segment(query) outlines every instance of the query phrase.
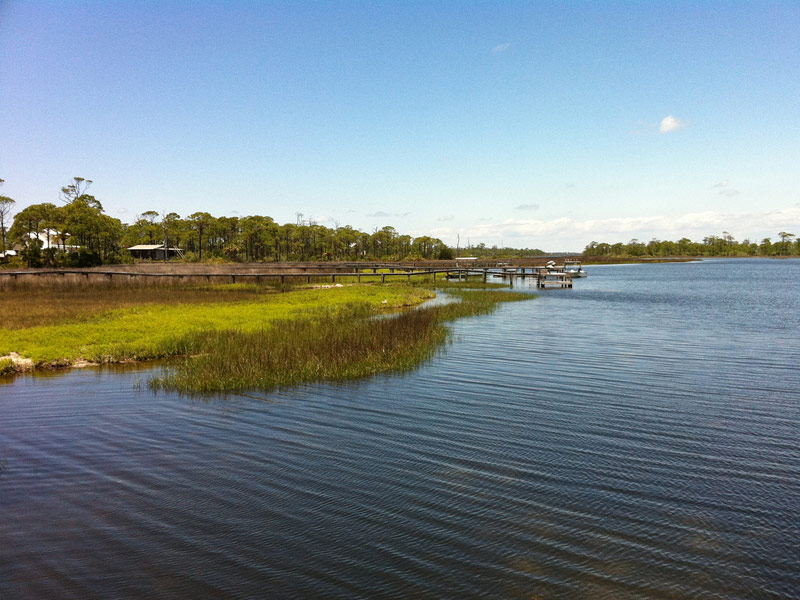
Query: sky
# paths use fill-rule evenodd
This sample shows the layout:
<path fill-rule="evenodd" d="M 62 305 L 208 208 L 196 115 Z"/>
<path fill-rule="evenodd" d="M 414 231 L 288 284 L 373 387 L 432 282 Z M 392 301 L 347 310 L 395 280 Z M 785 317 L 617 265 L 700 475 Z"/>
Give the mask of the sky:
<path fill-rule="evenodd" d="M 800 2 L 469 2 L 425 1 L 229 2 L 0 0 L 0 176 L 5 182 L 0 193 L 16 200 L 17 210 L 34 203 L 59 202 L 58 191 L 76 175 L 94 181 L 90 189 L 110 215 L 129 223 L 144 211 L 270 216 L 280 223 L 311 219 L 329 227 L 349 225 L 367 232 L 390 224 L 402 234 L 437 236 L 447 243 L 579 251 L 588 243 L 731 235 L 758 241 L 784 231 L 800 234 Z"/>

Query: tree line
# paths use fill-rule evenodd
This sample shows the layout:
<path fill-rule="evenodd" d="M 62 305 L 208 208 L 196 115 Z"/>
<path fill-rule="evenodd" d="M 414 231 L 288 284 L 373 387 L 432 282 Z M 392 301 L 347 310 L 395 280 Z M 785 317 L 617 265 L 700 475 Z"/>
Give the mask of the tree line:
<path fill-rule="evenodd" d="M 599 243 L 593 240 L 584 248 L 584 254 L 594 256 L 630 257 L 711 256 L 717 257 L 728 256 L 761 256 L 766 257 L 800 255 L 800 240 L 792 233 L 780 231 L 776 241 L 766 237 L 759 243 L 746 239 L 738 242 L 727 231 L 721 236 L 708 236 L 703 238 L 702 242 L 695 242 L 685 237 L 675 241 L 670 241 L 654 239 L 646 243 L 634 239 L 627 243 Z"/>
<path fill-rule="evenodd" d="M 19 250 L 19 260 L 28 266 L 92 266 L 132 261 L 126 250 L 131 246 L 147 244 L 181 248 L 186 260 L 271 261 L 306 261 L 409 260 L 452 259 L 459 250 L 448 247 L 441 239 L 428 236 L 414 237 L 400 233 L 389 225 L 368 233 L 349 226 L 326 227 L 298 213 L 296 223 L 278 224 L 270 216 L 218 217 L 202 211 L 183 217 L 173 212 L 145 211 L 129 225 L 105 214 L 101 202 L 88 192 L 92 180 L 76 177 L 59 191 L 60 203 L 43 203 L 30 205 L 17 213 L 8 228 L 14 200 L 0 195 L 0 257 L 9 249 Z M 478 245 L 463 250 L 482 256 L 499 256 L 512 250 Z M 526 250 L 522 253 L 541 254 L 541 250 Z"/>

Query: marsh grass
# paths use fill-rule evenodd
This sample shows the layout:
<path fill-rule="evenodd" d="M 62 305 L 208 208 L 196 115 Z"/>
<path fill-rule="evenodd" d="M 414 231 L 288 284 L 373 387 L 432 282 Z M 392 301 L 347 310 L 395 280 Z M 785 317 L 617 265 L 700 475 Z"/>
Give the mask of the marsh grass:
<path fill-rule="evenodd" d="M 267 294 L 284 293 L 309 287 L 329 287 L 333 285 L 329 276 L 310 274 L 309 278 L 293 278 L 281 283 L 279 277 L 264 277 L 260 282 L 236 283 L 208 282 L 204 276 L 187 274 L 185 278 L 118 278 L 110 280 L 94 275 L 88 280 L 81 275 L 22 276 L 17 280 L 6 278 L 0 280 L 0 328 L 10 330 L 57 324 L 86 322 L 96 320 L 99 315 L 123 308 L 150 305 L 196 304 L 255 300 Z M 435 284 L 435 288 L 505 288 L 504 284 L 482 284 L 479 279 L 458 282 L 445 280 L 440 277 Z M 412 275 L 411 284 L 431 286 L 431 275 Z M 380 283 L 381 275 L 361 275 L 361 284 Z M 337 275 L 335 284 L 348 285 L 357 283 L 357 278 Z M 388 278 L 386 285 L 408 285 L 406 277 Z"/>
<path fill-rule="evenodd" d="M 483 283 L 482 279 L 479 275 L 478 277 L 471 277 L 465 280 L 460 281 L 456 280 L 445 280 L 437 281 L 435 285 L 435 289 L 504 289 L 508 290 L 510 286 L 506 283 Z"/>
<path fill-rule="evenodd" d="M 378 311 L 418 304 L 433 294 L 429 290 L 406 286 L 348 286 L 330 289 L 302 289 L 280 294 L 240 284 L 222 288 L 169 290 L 159 289 L 150 295 L 145 289 L 119 299 L 109 290 L 99 298 L 71 292 L 48 313 L 50 298 L 16 298 L 18 310 L 30 311 L 39 316 L 39 324 L 25 327 L 26 321 L 15 315 L 17 328 L 0 327 L 0 356 L 14 352 L 33 361 L 39 367 L 67 366 L 81 359 L 93 362 L 113 362 L 159 358 L 195 352 L 195 348 L 187 343 L 195 333 L 219 330 L 257 331 L 276 321 L 307 317 L 309 311 L 339 310 L 352 304 L 363 303 Z"/>
<path fill-rule="evenodd" d="M 409 311 L 390 319 L 371 320 L 366 318 L 370 312 L 357 306 L 348 310 L 275 323 L 269 328 L 256 332 L 219 331 L 193 338 L 187 343 L 198 346 L 199 356 L 183 359 L 177 367 L 167 368 L 161 376 L 152 379 L 149 384 L 152 389 L 168 389 L 196 393 L 211 392 L 222 393 L 243 390 L 264 390 L 324 379 L 350 379 L 381 371 L 410 368 L 427 358 L 446 337 L 447 329 L 434 321 L 434 316 L 426 311 Z"/>
<path fill-rule="evenodd" d="M 403 277 L 376 284 L 349 285 L 337 275 L 335 286 L 324 275 L 311 274 L 311 283 L 305 278 L 289 280 L 282 286 L 276 278 L 265 278 L 259 283 L 209 283 L 204 276 L 162 279 L 113 279 L 60 276 L 6 280 L 0 290 L 0 356 L 14 352 L 33 361 L 36 368 L 68 366 L 82 360 L 104 363 L 182 356 L 175 365 L 150 382 L 151 387 L 193 392 L 223 393 L 249 389 L 267 390 L 300 382 L 355 378 L 381 372 L 409 370 L 432 356 L 449 337 L 446 321 L 493 311 L 500 302 L 527 299 L 530 295 L 494 289 L 507 287 L 502 284 L 483 284 L 480 280 L 458 281 L 438 280 L 433 287 L 429 276 L 414 277 L 410 286 Z M 369 317 L 418 304 L 434 295 L 429 288 L 444 290 L 461 301 L 400 312 L 389 319 L 373 319 Z M 0 358 L 0 376 L 21 368 L 12 361 Z"/>
<path fill-rule="evenodd" d="M 0 359 L 0 377 L 5 376 L 12 375 L 15 371 L 15 367 L 14 362 L 10 359 Z"/>
<path fill-rule="evenodd" d="M 165 368 L 161 375 L 149 380 L 149 388 L 173 390 L 183 393 L 225 393 L 248 390 L 266 390 L 312 381 L 352 379 L 383 372 L 410 370 L 431 357 L 450 338 L 445 322 L 459 318 L 489 313 L 495 310 L 499 303 L 529 299 L 532 295 L 506 291 L 470 291 L 455 289 L 451 293 L 459 298 L 458 302 L 406 311 L 390 319 L 367 319 L 372 312 L 366 306 L 352 306 L 337 312 L 310 313 L 293 321 L 275 322 L 268 328 L 253 332 L 217 331 L 210 334 L 194 334 L 184 341 L 185 345 L 195 349 L 199 355 L 183 358 L 177 365 Z"/>
<path fill-rule="evenodd" d="M 81 279 L 46 278 L 41 277 L 5 284 L 0 291 L 0 326 L 4 329 L 19 329 L 44 325 L 85 322 L 95 320 L 99 314 L 128 307 L 165 304 L 190 304 L 252 300 L 281 290 L 266 285 L 230 284 L 211 285 L 199 280 L 184 281 L 153 279 L 106 281 L 95 282 L 88 285 Z"/>

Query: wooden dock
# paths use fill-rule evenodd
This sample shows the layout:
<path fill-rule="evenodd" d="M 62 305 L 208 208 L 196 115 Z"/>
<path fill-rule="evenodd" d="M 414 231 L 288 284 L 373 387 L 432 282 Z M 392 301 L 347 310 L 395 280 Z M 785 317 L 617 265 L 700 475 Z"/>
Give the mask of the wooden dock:
<path fill-rule="evenodd" d="M 277 283 L 284 284 L 294 281 L 337 283 L 343 281 L 352 282 L 389 281 L 401 278 L 411 283 L 412 279 L 429 279 L 435 283 L 437 277 L 463 280 L 478 277 L 485 283 L 491 278 L 498 277 L 513 286 L 515 280 L 535 279 L 537 288 L 573 288 L 572 279 L 563 267 L 518 265 L 503 263 L 499 265 L 474 265 L 438 266 L 424 267 L 394 263 L 364 263 L 335 264 L 318 263 L 298 265 L 292 270 L 291 265 L 252 265 L 246 270 L 233 266 L 226 272 L 204 272 L 193 267 L 176 272 L 157 272 L 128 269 L 35 269 L 8 271 L 0 269 L 0 282 L 45 276 L 83 278 L 87 281 L 130 281 L 140 278 L 150 280 L 203 280 L 235 283 L 245 281 L 257 283 Z"/>
<path fill-rule="evenodd" d="M 573 278 L 567 273 L 562 272 L 558 273 L 541 273 L 537 279 L 537 287 L 543 289 L 548 287 L 569 288 L 573 288 Z"/>

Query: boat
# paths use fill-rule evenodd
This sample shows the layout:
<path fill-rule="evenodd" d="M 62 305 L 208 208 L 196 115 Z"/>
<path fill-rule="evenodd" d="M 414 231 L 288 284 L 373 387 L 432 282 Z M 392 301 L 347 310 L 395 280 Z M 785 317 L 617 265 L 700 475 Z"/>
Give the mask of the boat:
<path fill-rule="evenodd" d="M 580 261 L 576 260 L 565 260 L 564 267 L 564 272 L 569 275 L 573 278 L 582 278 L 587 277 L 587 273 L 582 267 Z"/>

